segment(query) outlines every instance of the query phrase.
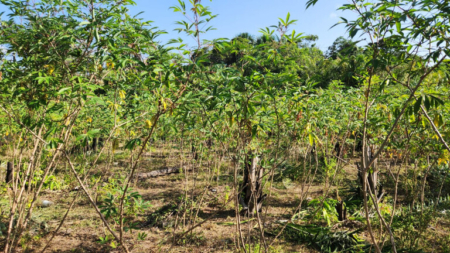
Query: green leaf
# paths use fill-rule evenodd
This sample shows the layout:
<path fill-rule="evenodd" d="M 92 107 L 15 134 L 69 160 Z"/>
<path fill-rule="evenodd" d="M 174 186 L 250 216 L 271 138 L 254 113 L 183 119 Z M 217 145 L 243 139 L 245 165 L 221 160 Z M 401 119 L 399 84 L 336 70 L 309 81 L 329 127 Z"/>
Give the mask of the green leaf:
<path fill-rule="evenodd" d="M 420 108 L 422 101 L 422 97 L 419 97 L 414 105 L 414 114 L 415 114 L 417 115 L 420 109 Z"/>
<path fill-rule="evenodd" d="M 306 9 L 310 8 L 310 7 L 315 5 L 318 1 L 319 0 L 308 0 L 306 4 Z"/>
<path fill-rule="evenodd" d="M 258 128 L 258 124 L 254 124 L 256 125 L 253 125 L 252 130 L 252 138 L 255 138 L 257 135 Z"/>
<path fill-rule="evenodd" d="M 355 37 L 358 32 L 359 29 L 355 28 L 354 28 L 349 31 L 349 35 L 351 38 Z"/>
<path fill-rule="evenodd" d="M 429 110 L 431 105 L 429 96 L 426 96 L 425 99 L 424 104 L 427 111 Z"/>
<path fill-rule="evenodd" d="M 77 135 L 76 142 L 77 142 L 81 140 L 83 140 L 87 138 L 89 136 L 86 134 L 82 134 L 78 136 Z"/>
<path fill-rule="evenodd" d="M 68 91 L 69 91 L 73 88 L 71 87 L 67 87 L 60 89 L 57 93 L 58 95 L 62 95 L 63 94 L 68 93 Z"/>
<path fill-rule="evenodd" d="M 397 32 L 400 33 L 402 33 L 401 26 L 401 24 L 398 20 L 396 23 Z"/>
<path fill-rule="evenodd" d="M 81 26 L 86 25 L 92 23 L 88 21 L 83 21 L 79 23 L 78 26 Z"/>
<path fill-rule="evenodd" d="M 87 134 L 89 137 L 94 137 L 99 134 L 101 130 L 99 129 L 95 129 L 88 131 Z"/>
<path fill-rule="evenodd" d="M 137 139 L 132 139 L 127 142 L 125 146 L 125 149 L 133 150 L 135 147 L 141 145 L 141 139 L 139 138 L 135 138 Z"/>

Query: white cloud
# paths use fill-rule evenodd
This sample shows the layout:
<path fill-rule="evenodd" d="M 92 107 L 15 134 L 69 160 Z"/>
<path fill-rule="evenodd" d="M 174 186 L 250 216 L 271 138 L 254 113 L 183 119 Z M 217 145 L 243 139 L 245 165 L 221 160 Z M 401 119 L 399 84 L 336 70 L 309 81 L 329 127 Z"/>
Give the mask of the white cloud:
<path fill-rule="evenodd" d="M 328 16 L 333 19 L 338 17 L 338 15 L 337 14 L 333 12 L 334 13 L 332 13 Z"/>

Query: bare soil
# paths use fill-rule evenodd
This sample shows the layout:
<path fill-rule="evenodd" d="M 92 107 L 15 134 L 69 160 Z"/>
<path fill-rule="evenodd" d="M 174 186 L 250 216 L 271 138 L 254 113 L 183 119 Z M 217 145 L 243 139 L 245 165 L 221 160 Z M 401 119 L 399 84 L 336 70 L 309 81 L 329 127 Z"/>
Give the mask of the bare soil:
<path fill-rule="evenodd" d="M 189 164 L 196 169 L 182 173 L 135 181 L 133 187 L 145 200 L 150 202 L 151 207 L 135 218 L 139 228 L 125 233 L 126 242 L 134 252 L 236 252 L 237 239 L 239 235 L 237 231 L 234 200 L 224 204 L 232 193 L 233 177 L 224 170 L 219 178 L 213 177 L 215 172 L 211 169 L 212 165 L 199 162 L 202 166 Z M 70 212 L 65 222 L 45 252 L 122 252 L 109 242 L 101 243 L 101 239 L 109 233 L 86 198 L 81 193 L 74 207 Z M 33 216 L 34 224 L 21 244 L 17 252 L 41 252 L 78 192 L 73 190 L 77 186 L 75 182 L 62 190 L 44 191 L 40 198 L 56 203 L 49 207 L 36 209 Z M 302 189 L 300 182 L 290 182 L 288 187 L 278 180 L 272 183 L 267 180 L 264 191 L 269 194 L 264 205 L 263 220 L 267 233 L 265 237 L 269 244 L 275 237 L 269 232 L 281 227 L 280 221 L 289 220 L 295 209 L 300 204 Z M 179 234 L 192 228 L 192 224 L 204 223 L 187 233 L 183 240 L 173 241 L 173 227 L 145 226 L 148 216 L 169 203 L 175 203 L 185 196 L 202 204 L 192 209 L 199 213 L 194 223 L 189 217 L 177 217 L 180 224 L 175 232 Z M 180 160 L 171 152 L 159 150 L 145 155 L 137 173 L 144 173 L 163 168 L 180 165 Z M 111 166 L 100 165 L 97 172 L 104 174 L 103 182 L 107 181 L 108 177 L 114 177 L 120 174 L 126 174 L 128 160 L 120 159 L 120 151 Z M 272 244 L 270 252 L 317 252 L 305 246 L 281 238 Z M 350 184 L 357 179 L 357 169 L 352 162 L 343 168 L 339 179 L 346 184 Z M 241 225 L 242 233 L 258 235 L 258 222 L 254 219 Z M 324 194 L 324 184 L 312 184 L 309 189 L 308 198 L 316 198 Z M 148 234 L 144 240 L 137 240 L 139 232 Z M 436 226 L 443 227 L 450 225 L 443 221 Z M 363 232 L 360 237 L 368 240 L 368 234 Z M 67 172 L 61 169 L 60 176 Z M 226 163 L 224 168 L 232 166 Z M 329 194 L 335 194 L 332 188 Z M 443 234 L 448 235 L 447 231 L 443 230 Z M 241 217 L 245 221 L 249 218 Z"/>

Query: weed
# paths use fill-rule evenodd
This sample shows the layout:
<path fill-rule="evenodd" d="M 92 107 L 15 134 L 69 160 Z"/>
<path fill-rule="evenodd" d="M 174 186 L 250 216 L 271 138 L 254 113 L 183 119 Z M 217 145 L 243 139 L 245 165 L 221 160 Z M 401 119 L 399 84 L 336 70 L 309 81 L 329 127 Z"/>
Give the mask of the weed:
<path fill-rule="evenodd" d="M 179 245 L 189 245 L 202 246 L 206 246 L 208 241 L 206 237 L 204 236 L 202 232 L 198 233 L 196 233 L 192 232 L 187 234 L 182 238 L 178 238 L 176 242 Z"/>
<path fill-rule="evenodd" d="M 339 252 L 343 251 L 348 252 L 359 252 L 367 246 L 362 240 L 358 238 L 357 233 L 360 231 L 358 230 L 352 232 L 344 231 L 339 231 L 333 232 L 329 227 L 307 226 L 303 226 L 289 223 L 286 227 L 284 234 L 285 238 L 292 241 L 296 241 L 298 243 L 306 243 L 308 246 L 320 251 L 321 252 Z"/>
<path fill-rule="evenodd" d="M 139 241 L 143 241 L 147 238 L 148 234 L 144 232 L 140 232 L 139 231 L 137 240 Z"/>

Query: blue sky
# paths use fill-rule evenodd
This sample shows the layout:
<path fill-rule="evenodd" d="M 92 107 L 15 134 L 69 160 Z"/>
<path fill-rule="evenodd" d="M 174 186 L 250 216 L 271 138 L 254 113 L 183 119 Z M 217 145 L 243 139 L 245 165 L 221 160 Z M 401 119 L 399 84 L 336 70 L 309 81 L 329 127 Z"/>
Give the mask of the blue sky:
<path fill-rule="evenodd" d="M 217 30 L 208 32 L 203 39 L 226 38 L 231 38 L 242 32 L 248 32 L 254 35 L 259 35 L 259 29 L 272 25 L 276 25 L 278 21 L 278 16 L 284 18 L 289 11 L 291 14 L 291 19 L 298 19 L 297 24 L 291 28 L 301 33 L 318 35 L 319 39 L 315 44 L 323 50 L 327 49 L 337 37 L 341 36 L 348 37 L 343 24 L 330 29 L 339 19 L 340 15 L 352 20 L 356 16 L 352 13 L 344 13 L 336 9 L 340 6 L 349 2 L 346 0 L 320 0 L 317 5 L 306 10 L 305 7 L 306 0 L 213 0 L 212 2 L 208 0 L 203 0 L 202 4 L 210 6 L 212 13 L 220 15 L 211 23 Z M 129 7 L 131 14 L 136 14 L 140 12 L 145 12 L 139 16 L 145 20 L 152 20 L 154 25 L 170 33 L 160 37 L 161 42 L 166 42 L 170 39 L 182 36 L 173 30 L 176 26 L 174 22 L 183 18 L 180 13 L 174 13 L 169 8 L 174 5 L 178 4 L 178 0 L 135 0 L 138 5 Z M 6 11 L 6 7 L 0 4 L 0 12 Z M 194 41 L 184 38 L 187 43 L 194 45 Z"/>
<path fill-rule="evenodd" d="M 248 32 L 254 35 L 260 35 L 259 29 L 267 27 L 271 25 L 277 25 L 279 17 L 284 18 L 289 11 L 292 19 L 298 19 L 296 25 L 292 27 L 297 32 L 318 35 L 319 39 L 315 44 L 323 50 L 327 49 L 337 37 L 342 36 L 348 37 L 344 26 L 340 25 L 330 29 L 330 27 L 340 20 L 339 17 L 343 16 L 351 18 L 356 16 L 352 13 L 340 11 L 336 9 L 349 1 L 347 0 L 320 0 L 317 5 L 306 10 L 305 6 L 306 0 L 212 0 L 214 1 L 203 0 L 201 4 L 210 6 L 211 13 L 220 15 L 211 23 L 217 30 L 208 32 L 205 36 L 204 39 L 225 38 L 232 38 L 242 32 Z M 178 0 L 136 0 L 137 6 L 132 6 L 130 9 L 132 13 L 145 12 L 140 16 L 145 19 L 154 21 L 154 25 L 170 33 L 159 38 L 164 41 L 180 36 L 172 30 L 178 26 L 174 22 L 183 18 L 180 13 L 174 13 L 168 8 L 178 4 Z M 194 44 L 192 40 L 185 40 L 190 43 Z"/>

